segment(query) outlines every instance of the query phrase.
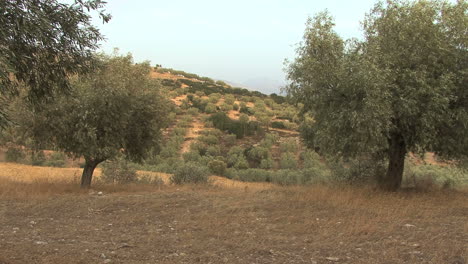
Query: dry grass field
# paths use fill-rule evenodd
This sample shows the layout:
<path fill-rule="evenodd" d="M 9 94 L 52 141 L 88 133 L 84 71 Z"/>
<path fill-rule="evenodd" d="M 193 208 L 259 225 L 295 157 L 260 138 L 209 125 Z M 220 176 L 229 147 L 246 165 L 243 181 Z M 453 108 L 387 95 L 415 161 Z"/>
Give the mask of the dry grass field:
<path fill-rule="evenodd" d="M 364 188 L 315 186 L 303 187 L 278 187 L 268 184 L 239 183 L 216 177 L 211 177 L 212 184 L 205 186 L 159 186 L 137 185 L 112 186 L 95 184 L 92 190 L 82 190 L 78 188 L 79 169 L 62 169 L 0 163 L 0 264 L 33 263 L 452 263 L 468 263 L 468 193 L 464 191 L 441 191 L 384 193 Z M 168 175 L 160 175 L 167 183 Z"/>

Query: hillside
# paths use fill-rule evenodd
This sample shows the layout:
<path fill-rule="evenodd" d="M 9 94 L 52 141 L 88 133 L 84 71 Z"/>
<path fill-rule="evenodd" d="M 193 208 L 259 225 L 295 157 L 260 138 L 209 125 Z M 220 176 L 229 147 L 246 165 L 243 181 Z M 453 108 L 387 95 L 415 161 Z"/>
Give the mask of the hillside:
<path fill-rule="evenodd" d="M 153 153 L 141 164 L 135 164 L 119 159 L 105 163 L 96 170 L 92 189 L 79 188 L 82 159 L 70 160 L 62 153 L 50 150 L 35 152 L 23 146 L 6 143 L 1 159 L 17 163 L 0 163 L 0 264 L 41 263 L 361 263 L 461 263 L 468 257 L 466 248 L 467 234 L 466 174 L 430 153 L 423 158 L 413 154 L 409 156 L 403 191 L 389 193 L 358 185 L 361 173 L 366 176 L 365 163 L 355 164 L 351 161 L 335 164 L 305 147 L 299 138 L 297 109 L 280 97 L 264 95 L 195 76 L 153 71 L 150 75 L 162 83 L 164 93 L 171 102 L 170 123 L 164 130 L 160 150 Z M 206 172 L 207 184 L 172 184 L 179 169 L 188 167 L 184 172 L 189 183 L 200 171 Z M 136 174 L 128 181 L 120 182 L 118 177 L 131 175 L 134 168 Z M 12 138 L 18 135 L 5 133 Z"/>
<path fill-rule="evenodd" d="M 254 91 L 233 87 L 223 82 L 171 69 L 155 68 L 151 74 L 153 78 L 159 79 L 168 97 L 174 104 L 171 116 L 171 124 L 165 132 L 165 140 L 161 152 L 154 160 L 150 169 L 168 173 L 172 173 L 180 159 L 210 167 L 212 173 L 236 180 L 255 182 L 275 182 L 281 184 L 297 184 L 326 181 L 338 170 L 350 179 L 367 177 L 366 165 L 361 164 L 357 169 L 350 163 L 331 168 L 318 154 L 306 148 L 300 139 L 299 132 L 300 121 L 297 108 L 287 102 L 285 98 L 275 94 L 267 95 Z M 417 186 L 420 180 L 422 185 L 427 184 L 429 171 L 434 184 L 457 184 L 467 182 L 465 174 L 451 168 L 447 163 L 441 161 L 432 153 L 428 153 L 423 157 L 411 154 L 408 158 L 405 186 Z M 215 168 L 214 162 L 220 168 Z"/>
<path fill-rule="evenodd" d="M 162 87 L 161 93 L 171 102 L 167 116 L 169 125 L 164 129 L 160 147 L 154 146 L 154 151 L 140 164 L 128 164 L 140 170 L 172 174 L 183 164 L 190 163 L 207 170 L 209 174 L 244 182 L 270 182 L 282 185 L 289 185 L 319 183 L 334 181 L 354 182 L 373 181 L 378 171 L 373 171 L 373 161 L 368 159 L 341 161 L 327 160 L 318 153 L 306 148 L 300 137 L 299 129 L 301 122 L 297 107 L 287 102 L 286 98 L 274 94 L 266 95 L 258 92 L 231 86 L 224 82 L 173 69 L 153 68 L 149 77 L 159 81 Z M 423 157 L 413 154 L 408 155 L 403 187 L 424 188 L 435 186 L 443 186 L 448 187 L 463 186 L 468 183 L 467 173 L 440 159 L 432 153 L 428 153 Z M 64 153 L 48 150 L 36 152 L 26 146 L 19 146 L 14 144 L 20 140 L 27 144 L 28 140 L 20 139 L 14 130 L 5 130 L 2 135 L 3 147 L 0 151 L 0 160 L 45 166 L 68 167 L 83 166 L 83 159 L 68 159 Z M 106 163 L 114 166 L 112 161 Z"/>

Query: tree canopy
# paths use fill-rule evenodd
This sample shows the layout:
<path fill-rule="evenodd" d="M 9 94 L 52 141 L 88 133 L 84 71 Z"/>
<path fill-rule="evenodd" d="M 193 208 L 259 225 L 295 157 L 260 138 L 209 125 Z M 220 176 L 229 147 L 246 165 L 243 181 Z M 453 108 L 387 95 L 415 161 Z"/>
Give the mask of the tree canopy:
<path fill-rule="evenodd" d="M 383 188 L 393 190 L 400 188 L 406 154 L 411 151 L 415 152 L 436 151 L 442 155 L 459 158 L 467 155 L 468 139 L 468 91 L 467 87 L 468 65 L 468 22 L 466 1 L 451 3 L 443 1 L 389 1 L 377 3 L 363 21 L 364 40 L 344 40 L 333 30 L 334 22 L 328 12 L 323 12 L 308 20 L 303 42 L 297 50 L 297 58 L 288 65 L 288 77 L 290 84 L 286 89 L 290 96 L 304 105 L 301 112 L 312 115 L 313 121 L 307 125 L 306 140 L 309 146 L 319 147 L 322 152 L 345 157 L 373 156 L 388 161 L 387 173 L 379 180 Z"/>
<path fill-rule="evenodd" d="M 88 12 L 94 10 L 99 13 L 104 22 L 109 21 L 110 17 L 103 9 L 105 2 L 101 0 L 77 0 L 72 4 L 67 4 L 54 0 L 6 0 L 0 2 L 0 95 L 3 97 L 17 94 L 19 85 L 25 85 L 28 89 L 28 97 L 30 102 L 37 103 L 48 98 L 58 91 L 67 91 L 70 87 L 68 77 L 89 71 L 92 67 L 93 52 L 98 46 L 98 42 L 104 38 L 95 27 L 91 25 L 91 18 Z M 4 109 L 0 108 L 0 121 L 5 122 Z"/>
<path fill-rule="evenodd" d="M 82 179 L 82 187 L 88 187 L 91 183 L 93 170 L 99 163 L 123 153 L 128 159 L 138 162 L 143 160 L 148 151 L 158 147 L 161 136 L 161 129 L 166 126 L 166 113 L 169 105 L 168 101 L 160 93 L 160 86 L 157 81 L 149 78 L 151 68 L 148 63 L 134 64 L 130 55 L 123 57 L 102 57 L 100 66 L 92 73 L 75 77 L 72 81 L 72 89 L 69 96 L 61 96 L 32 115 L 30 120 L 29 129 L 37 142 L 53 143 L 56 148 L 74 157 L 84 157 L 85 163 Z"/>

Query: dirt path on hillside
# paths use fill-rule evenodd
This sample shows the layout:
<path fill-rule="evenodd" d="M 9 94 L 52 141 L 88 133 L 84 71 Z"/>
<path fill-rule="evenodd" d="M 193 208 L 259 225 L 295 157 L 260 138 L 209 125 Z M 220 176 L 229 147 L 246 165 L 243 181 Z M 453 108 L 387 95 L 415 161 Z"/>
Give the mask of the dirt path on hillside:
<path fill-rule="evenodd" d="M 171 102 L 172 101 L 178 106 L 179 106 L 183 103 L 181 102 L 187 98 L 187 94 L 185 94 L 174 98 L 171 98 Z"/>
<path fill-rule="evenodd" d="M 184 143 L 182 145 L 181 150 L 181 154 L 188 152 L 190 150 L 190 146 L 192 142 L 194 142 L 199 135 L 202 130 L 204 129 L 204 125 L 202 121 L 201 121 L 199 117 L 196 117 L 193 122 L 191 127 L 188 130 L 187 134 L 186 134 Z"/>

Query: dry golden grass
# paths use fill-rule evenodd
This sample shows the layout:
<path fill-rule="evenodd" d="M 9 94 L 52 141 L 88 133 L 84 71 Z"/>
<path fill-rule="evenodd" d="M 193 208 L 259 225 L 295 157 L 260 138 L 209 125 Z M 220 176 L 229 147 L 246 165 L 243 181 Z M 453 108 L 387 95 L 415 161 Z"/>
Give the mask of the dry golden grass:
<path fill-rule="evenodd" d="M 46 197 L 50 196 L 70 193 L 83 194 L 87 194 L 88 190 L 83 190 L 79 188 L 82 171 L 82 168 L 59 168 L 34 166 L 12 163 L 0 163 L 0 198 L 29 198 Z M 111 192 L 122 191 L 130 191 L 130 192 L 153 189 L 151 186 L 137 185 L 109 185 L 99 184 L 99 179 L 101 175 L 101 171 L 98 167 L 94 172 L 93 183 L 93 188 L 100 190 L 113 191 Z M 137 171 L 140 175 L 144 173 L 146 176 L 157 177 L 161 178 L 165 184 L 169 183 L 170 175 L 162 173 Z"/>
<path fill-rule="evenodd" d="M 79 170 L 34 167 L 14 164 L 0 164 L 0 263 L 101 263 L 108 259 L 115 263 L 367 263 L 465 263 L 468 259 L 468 193 L 464 191 L 441 191 L 384 193 L 368 188 L 320 186 L 280 187 L 268 184 L 241 183 L 217 177 L 211 177 L 212 186 L 166 186 L 162 188 L 145 185 L 128 185 L 116 186 L 96 185 L 92 193 L 78 190 L 76 180 Z M 30 193 L 22 197 L 14 194 L 24 188 Z M 167 180 L 170 175 L 154 174 Z M 72 189 L 62 188 L 60 182 Z M 97 195 L 97 191 L 103 191 L 104 195 Z"/>

